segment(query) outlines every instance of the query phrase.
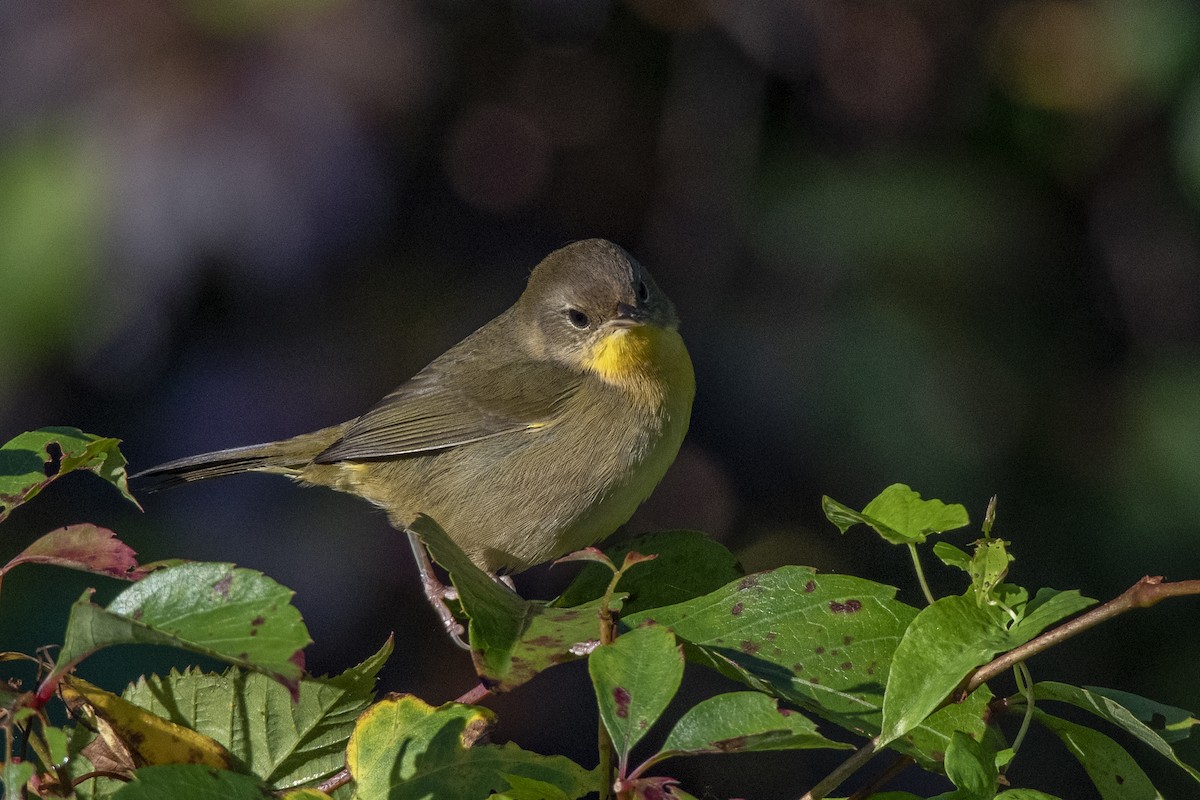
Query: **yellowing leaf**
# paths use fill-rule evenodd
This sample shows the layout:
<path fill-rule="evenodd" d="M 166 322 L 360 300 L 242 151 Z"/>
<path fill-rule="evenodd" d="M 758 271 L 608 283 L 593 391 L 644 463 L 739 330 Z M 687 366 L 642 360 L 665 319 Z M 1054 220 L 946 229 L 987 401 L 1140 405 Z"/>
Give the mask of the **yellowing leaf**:
<path fill-rule="evenodd" d="M 94 714 L 103 742 L 114 755 L 127 757 L 120 760 L 126 768 L 133 766 L 176 763 L 199 764 L 224 769 L 231 766 L 231 757 L 227 750 L 213 739 L 150 713 L 141 708 L 78 677 L 66 676 L 60 685 L 64 700 L 73 711 L 85 708 Z"/>
<path fill-rule="evenodd" d="M 599 789 L 600 776 L 561 756 L 543 756 L 526 751 L 511 743 L 501 746 L 480 743 L 483 736 L 490 730 L 495 717 L 486 709 L 454 703 L 435 708 L 410 695 L 391 695 L 368 709 L 359 719 L 347 750 L 347 765 L 355 781 L 355 797 L 364 800 L 404 800 L 433 797 L 487 797 L 497 793 L 522 792 L 535 781 L 551 785 L 566 798 L 582 797 Z"/>

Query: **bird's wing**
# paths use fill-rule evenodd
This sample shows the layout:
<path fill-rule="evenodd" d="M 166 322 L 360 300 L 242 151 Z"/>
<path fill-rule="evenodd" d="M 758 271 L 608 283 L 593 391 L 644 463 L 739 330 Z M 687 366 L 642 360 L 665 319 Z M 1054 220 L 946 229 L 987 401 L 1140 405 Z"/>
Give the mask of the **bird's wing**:
<path fill-rule="evenodd" d="M 536 361 L 485 363 L 469 354 L 447 354 L 395 390 L 350 425 L 344 436 L 316 457 L 315 463 L 383 458 L 444 449 L 489 438 L 539 428 L 553 421 L 565 400 L 577 390 L 581 376 L 563 367 Z"/>

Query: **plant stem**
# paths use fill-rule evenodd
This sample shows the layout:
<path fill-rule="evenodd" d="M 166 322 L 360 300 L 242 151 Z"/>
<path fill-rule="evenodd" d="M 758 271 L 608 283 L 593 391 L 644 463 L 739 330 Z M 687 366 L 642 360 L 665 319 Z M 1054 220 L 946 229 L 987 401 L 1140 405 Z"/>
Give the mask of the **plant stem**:
<path fill-rule="evenodd" d="M 1024 696 L 1026 703 L 1026 709 L 1019 729 L 1011 746 L 1014 759 L 1028 731 L 1032 719 L 1035 702 L 1032 687 L 1032 677 L 1027 666 L 1023 663 L 1018 663 L 1014 668 L 1014 673 L 1019 692 Z"/>
<path fill-rule="evenodd" d="M 107 778 L 125 783 L 130 782 L 131 778 L 127 775 L 112 771 L 100 770 L 93 770 L 77 777 L 65 785 L 70 785 L 73 790 L 87 781 L 99 778 Z"/>
<path fill-rule="evenodd" d="M 611 795 L 613 783 L 613 745 L 602 718 L 598 724 L 599 769 L 602 779 L 599 794 L 599 800 L 607 800 Z"/>
<path fill-rule="evenodd" d="M 606 800 L 610 797 L 614 781 L 613 756 L 613 743 L 601 716 L 598 725 L 599 768 L 603 781 L 600 789 L 599 800 Z M 599 620 L 599 640 L 601 646 L 612 644 L 617 636 L 617 617 L 611 606 L 612 597 L 624 571 L 616 570 L 607 588 L 598 614 Z"/>
<path fill-rule="evenodd" d="M 928 604 L 932 605 L 935 601 L 927 582 L 920 562 L 918 552 L 914 544 L 909 543 L 908 546 L 918 580 L 920 586 Z"/>

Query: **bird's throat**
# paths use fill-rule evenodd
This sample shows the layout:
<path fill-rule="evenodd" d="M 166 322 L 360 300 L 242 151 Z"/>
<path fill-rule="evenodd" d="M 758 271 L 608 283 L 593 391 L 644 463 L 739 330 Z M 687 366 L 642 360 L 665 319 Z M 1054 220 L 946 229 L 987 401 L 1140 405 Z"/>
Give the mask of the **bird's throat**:
<path fill-rule="evenodd" d="M 584 368 L 611 384 L 630 391 L 638 399 L 650 405 L 661 405 L 669 396 L 687 396 L 689 403 L 694 390 L 694 376 L 691 362 L 683 342 L 677 331 L 652 325 L 640 325 L 626 328 L 615 328 L 600 339 L 585 359 Z"/>

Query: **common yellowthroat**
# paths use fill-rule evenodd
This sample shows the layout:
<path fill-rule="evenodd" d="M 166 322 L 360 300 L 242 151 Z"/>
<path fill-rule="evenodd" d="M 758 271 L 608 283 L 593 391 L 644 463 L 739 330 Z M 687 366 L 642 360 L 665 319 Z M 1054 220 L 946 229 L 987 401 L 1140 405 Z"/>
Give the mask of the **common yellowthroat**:
<path fill-rule="evenodd" d="M 674 460 L 688 427 L 695 387 L 692 363 L 677 328 L 676 310 L 645 269 L 623 249 L 607 241 L 592 238 L 553 251 L 532 271 L 526 288 L 515 304 L 433 361 L 357 419 L 285 440 L 218 451 L 167 462 L 134 476 L 158 478 L 155 488 L 246 471 L 279 473 L 305 484 L 324 486 L 357 495 L 386 510 L 393 525 L 404 531 L 421 512 L 434 518 L 478 566 L 493 574 L 517 572 L 599 541 L 625 522 L 648 496 Z"/>

